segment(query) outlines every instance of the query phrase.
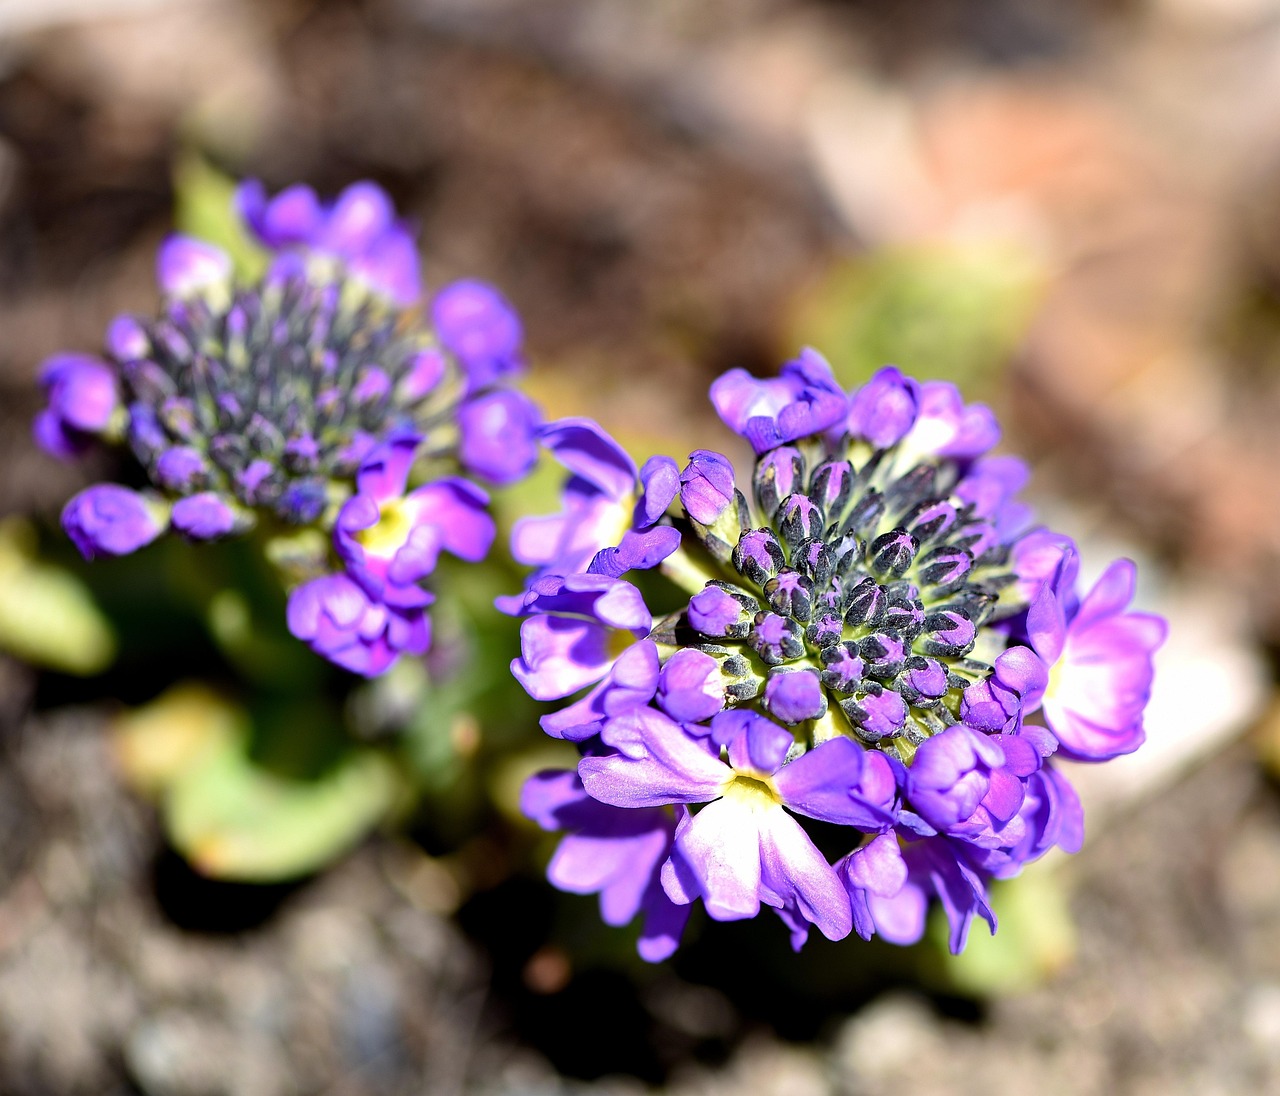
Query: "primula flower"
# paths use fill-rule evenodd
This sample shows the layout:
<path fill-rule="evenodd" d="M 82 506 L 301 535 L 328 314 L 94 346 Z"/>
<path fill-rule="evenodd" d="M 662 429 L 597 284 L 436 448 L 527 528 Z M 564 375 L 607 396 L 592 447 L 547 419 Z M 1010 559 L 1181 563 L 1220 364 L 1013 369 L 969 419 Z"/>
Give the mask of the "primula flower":
<path fill-rule="evenodd" d="M 680 546 L 680 533 L 669 525 L 660 523 L 678 488 L 678 471 L 674 461 L 665 457 L 652 457 L 640 471 L 624 449 L 592 420 L 570 417 L 545 424 L 537 433 L 541 444 L 572 473 L 563 490 L 563 509 L 559 514 L 519 519 L 512 532 L 512 552 L 517 561 L 537 568 L 535 576 L 585 572 L 617 577 L 629 570 L 653 568 Z M 512 611 L 520 611 L 522 598 L 501 600 L 500 604 Z"/>
<path fill-rule="evenodd" d="M 670 853 L 676 824 L 672 813 L 659 807 L 623 811 L 588 796 L 576 771 L 544 771 L 529 779 L 522 790 L 521 810 L 547 831 L 567 830 L 548 866 L 548 878 L 563 891 L 582 894 L 598 893 L 602 920 L 608 925 L 623 926 L 643 911 L 644 921 L 637 947 L 641 956 L 654 963 L 675 952 L 691 907 L 675 904 L 665 893 L 659 879 L 659 869 Z"/>
<path fill-rule="evenodd" d="M 1033 648 L 1050 668 L 1041 704 L 1045 720 L 1057 739 L 1063 756 L 1085 761 L 1101 761 L 1135 751 L 1146 738 L 1141 716 L 1149 698 L 1154 674 L 1152 656 L 1167 637 L 1166 621 L 1148 613 L 1125 612 L 1134 595 L 1137 569 L 1130 560 L 1114 561 L 1093 588 L 1069 611 L 1074 595 L 1046 583 L 1028 612 L 1027 627 Z"/>
<path fill-rule="evenodd" d="M 638 590 L 616 576 L 628 619 L 606 620 L 596 600 L 571 602 L 565 591 L 603 595 L 605 578 L 584 573 L 536 576 L 521 604 L 530 617 L 525 655 L 512 667 L 534 697 L 569 701 L 542 721 L 549 733 L 581 742 L 584 793 L 614 810 L 676 812 L 675 836 L 658 875 L 668 899 L 681 906 L 701 900 L 713 919 L 751 918 L 763 904 L 777 909 L 798 948 L 813 924 L 833 939 L 852 931 L 904 944 L 918 939 L 935 898 L 949 919 L 951 947 L 960 950 L 975 916 L 996 927 L 985 888 L 1056 846 L 1074 852 L 1084 836 L 1080 804 L 1053 755 L 1098 761 L 1137 746 L 1163 621 L 1131 610 L 1133 566 L 1117 563 L 1083 599 L 1075 593 L 1076 549 L 1070 538 L 1034 526 L 1030 508 L 1017 497 L 1029 472 L 1015 457 L 989 454 L 1001 435 L 993 414 L 943 382 L 918 382 L 889 367 L 846 395 L 816 352 L 806 351 L 774 380 L 759 381 L 736 369 L 712 384 L 712 401 L 727 425 L 751 442 L 757 458 L 744 490 L 729 459 L 712 449 L 695 450 L 679 476 L 680 517 L 669 522 L 684 541 L 661 566 L 689 595 L 686 605 L 651 622 Z M 806 836 L 807 818 L 845 826 L 850 850 L 832 866 Z M 594 529 L 588 520 L 573 526 L 568 508 L 547 529 L 546 545 L 571 544 L 563 530 Z M 592 535 L 557 563 L 584 567 Z M 621 485 L 631 464 L 609 450 L 609 468 Z M 557 559 L 556 546 L 525 557 L 540 564 Z M 630 885 L 651 884 L 648 861 Z"/>
<path fill-rule="evenodd" d="M 593 687 L 585 697 L 561 710 L 541 718 L 542 729 L 554 737 L 582 741 L 595 735 L 604 716 L 648 701 L 657 689 L 659 670 L 657 647 L 647 636 L 653 620 L 638 589 L 623 580 L 592 574 L 576 574 L 569 576 L 545 576 L 535 581 L 525 598 L 528 616 L 521 625 L 521 656 L 510 664 L 512 672 L 532 697 L 541 700 L 559 700 L 587 687 Z"/>
<path fill-rule="evenodd" d="M 497 291 L 469 281 L 440 291 L 442 313 L 452 317 L 448 331 L 434 332 L 417 306 L 421 283 L 412 236 L 384 193 L 372 183 L 356 183 L 327 205 L 303 185 L 269 198 L 260 183 L 248 181 L 237 190 L 236 206 L 272 255 L 266 275 L 254 282 L 239 281 L 226 254 L 204 241 L 177 235 L 165 241 L 156 257 L 162 304 L 156 317 L 120 316 L 108 328 L 103 359 L 58 354 L 40 372 L 50 403 L 35 423 L 36 438 L 55 456 L 80 452 L 91 439 L 127 443 L 152 485 L 141 494 L 107 483 L 88 488 L 69 502 L 62 517 L 68 533 L 86 556 L 127 554 L 171 528 L 192 540 L 211 540 L 260 528 L 272 536 L 313 529 L 332 538 L 333 549 L 298 549 L 298 537 L 281 553 L 283 579 L 294 587 L 288 620 L 295 634 L 323 655 L 358 673 L 380 674 L 398 654 L 424 652 L 429 634 L 423 611 L 432 597 L 423 587 L 442 549 L 468 561 L 484 557 L 494 536 L 485 493 L 464 475 L 508 482 L 528 472 L 536 458 L 537 410 L 525 396 L 501 385 L 521 365 L 519 321 Z M 481 357 L 475 337 L 459 337 L 456 300 L 484 296 L 488 329 L 501 328 L 502 368 Z"/>

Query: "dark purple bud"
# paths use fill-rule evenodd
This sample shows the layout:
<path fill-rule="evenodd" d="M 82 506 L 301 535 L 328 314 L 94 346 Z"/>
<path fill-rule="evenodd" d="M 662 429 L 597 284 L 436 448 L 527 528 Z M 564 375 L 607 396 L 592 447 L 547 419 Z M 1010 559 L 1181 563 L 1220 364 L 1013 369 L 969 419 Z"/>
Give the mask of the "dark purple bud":
<path fill-rule="evenodd" d="M 720 585 L 711 583 L 690 600 L 688 614 L 689 625 L 703 635 L 716 638 L 742 638 L 749 632 L 754 613 L 760 609 L 753 599 L 747 599 L 745 594 L 736 596 Z M 749 609 L 744 600 L 752 603 Z"/>
<path fill-rule="evenodd" d="M 905 573 L 910 567 L 915 558 L 919 545 L 915 538 L 903 528 L 896 528 L 874 539 L 870 547 L 870 561 L 873 570 L 880 574 L 899 576 Z"/>
<path fill-rule="evenodd" d="M 158 412 L 160 421 L 170 434 L 184 440 L 193 440 L 199 435 L 200 431 L 193 401 L 183 397 L 170 397 L 161 404 Z"/>
<path fill-rule="evenodd" d="M 687 513 L 695 522 L 708 527 L 712 526 L 735 505 L 736 491 L 733 466 L 725 456 L 710 450 L 697 450 L 690 454 L 689 464 L 680 473 L 680 499 Z"/>
<path fill-rule="evenodd" d="M 218 395 L 216 402 L 219 424 L 224 429 L 229 429 L 237 425 L 244 415 L 244 410 L 240 400 L 234 393 L 226 392 Z"/>
<path fill-rule="evenodd" d="M 732 553 L 732 565 L 742 574 L 761 587 L 785 565 L 785 557 L 781 546 L 772 532 L 766 529 L 757 529 L 743 533 Z"/>
<path fill-rule="evenodd" d="M 140 403 L 155 407 L 174 394 L 176 389 L 173 381 L 158 364 L 149 360 L 127 362 L 121 366 L 121 370 L 128 387 Z"/>
<path fill-rule="evenodd" d="M 851 588 L 846 596 L 845 624 L 856 627 L 863 625 L 874 627 L 881 623 L 887 610 L 888 604 L 887 596 L 881 587 L 872 578 L 864 578 Z"/>
<path fill-rule="evenodd" d="M 794 671 L 775 671 L 770 674 L 765 685 L 764 706 L 772 716 L 784 723 L 793 725 L 806 720 L 819 718 L 827 711 L 827 703 L 817 673 L 811 670 Z"/>
<path fill-rule="evenodd" d="M 973 565 L 973 557 L 967 548 L 944 545 L 929 552 L 920 559 L 917 571 L 921 585 L 934 588 L 935 594 L 945 593 L 958 587 L 965 579 Z"/>
<path fill-rule="evenodd" d="M 862 739 L 869 742 L 876 742 L 885 738 L 896 738 L 901 734 L 906 723 L 908 713 L 906 704 L 900 695 L 891 690 L 882 690 L 876 693 L 870 693 L 856 700 L 841 701 L 841 706 Z"/>
<path fill-rule="evenodd" d="M 231 507 L 216 493 L 210 491 L 182 498 L 174 504 L 171 517 L 172 526 L 189 537 L 198 540 L 208 540 L 223 536 L 232 531 L 235 525 L 235 516 Z"/>
<path fill-rule="evenodd" d="M 660 670 L 657 691 L 657 703 L 672 718 L 682 722 L 697 723 L 708 719 L 724 708 L 725 686 L 721 676 L 719 662 L 709 654 L 690 648 L 683 648 L 672 655 Z"/>
<path fill-rule="evenodd" d="M 827 585 L 832 576 L 834 563 L 831 552 L 823 540 L 815 539 L 796 545 L 792 552 L 792 564 L 812 581 L 815 587 L 822 587 Z"/>
<path fill-rule="evenodd" d="M 129 439 L 131 447 L 141 463 L 148 464 L 168 445 L 168 439 L 160 425 L 152 409 L 144 404 L 136 403 L 129 407 Z"/>
<path fill-rule="evenodd" d="M 803 541 L 822 538 L 825 527 L 825 514 L 806 494 L 794 494 L 787 497 L 781 505 L 777 525 L 788 546 L 794 548 Z"/>
<path fill-rule="evenodd" d="M 972 650 L 976 637 L 976 628 L 967 611 L 961 607 L 943 609 L 929 615 L 925 623 L 925 635 L 922 641 L 923 650 L 927 654 L 942 658 L 960 657 Z"/>
<path fill-rule="evenodd" d="M 809 579 L 792 569 L 786 568 L 765 584 L 763 590 L 770 607 L 776 612 L 803 622 L 808 621 L 812 614 L 813 607 L 812 596 L 812 584 Z"/>
<path fill-rule="evenodd" d="M 919 396 L 919 384 L 914 379 L 906 377 L 892 366 L 886 366 L 878 371 L 866 384 L 852 395 L 847 423 L 848 432 L 864 439 L 877 448 L 884 449 L 896 444 L 911 428 L 916 419 Z"/>
<path fill-rule="evenodd" d="M 932 464 L 919 464 L 890 485 L 886 493 L 887 502 L 891 510 L 896 513 L 912 510 L 922 502 L 939 494 L 935 487 L 937 470 Z"/>
<path fill-rule="evenodd" d="M 377 367 L 367 366 L 361 369 L 357 380 L 352 390 L 353 401 L 358 405 L 375 404 L 385 399 L 389 395 L 391 388 L 391 380 L 385 371 Z"/>
<path fill-rule="evenodd" d="M 829 688 L 839 692 L 852 693 L 859 687 L 864 673 L 864 663 L 858 652 L 858 645 L 850 640 L 824 648 L 821 653 L 821 659 L 825 668 L 821 676 L 822 683 Z"/>
<path fill-rule="evenodd" d="M 889 633 L 876 633 L 861 640 L 857 647 L 864 662 L 866 675 L 888 682 L 902 670 L 907 654 L 907 647 L 899 637 Z"/>
<path fill-rule="evenodd" d="M 905 668 L 897 683 L 897 688 L 909 702 L 930 701 L 938 699 L 945 695 L 949 688 L 948 674 L 944 666 L 936 660 L 919 656 L 914 656 L 906 660 Z"/>
<path fill-rule="evenodd" d="M 951 503 L 945 500 L 927 500 L 916 507 L 907 517 L 903 523 L 918 540 L 922 544 L 935 537 L 944 537 L 955 526 L 957 519 L 957 511 Z"/>
<path fill-rule="evenodd" d="M 800 489 L 804 479 L 805 467 L 804 458 L 798 450 L 791 446 L 782 446 L 768 452 L 757 460 L 753 477 L 753 488 L 756 500 L 767 518 L 772 520 L 783 499 Z"/>
<path fill-rule="evenodd" d="M 843 617 L 829 610 L 824 612 L 812 623 L 808 627 L 805 633 L 806 641 L 813 646 L 821 649 L 839 641 L 843 633 Z"/>
<path fill-rule="evenodd" d="M 748 638 L 748 643 L 768 665 L 774 665 L 802 657 L 805 650 L 799 626 L 789 619 L 772 613 L 760 612 L 755 616 L 754 625 Z"/>
<path fill-rule="evenodd" d="M 165 489 L 177 493 L 183 493 L 198 485 L 203 485 L 207 477 L 208 467 L 203 454 L 193 448 L 185 446 L 179 446 L 170 449 L 161 454 L 156 463 L 155 474 L 157 482 Z"/>
<path fill-rule="evenodd" d="M 1003 547 L 998 529 L 989 521 L 971 521 L 958 528 L 952 538 L 954 544 L 967 548 L 976 561 L 986 562 L 989 556 Z"/>
<path fill-rule="evenodd" d="M 917 599 L 911 598 L 900 592 L 894 592 L 889 595 L 889 602 L 884 619 L 884 626 L 909 640 L 914 638 L 923 628 L 926 616 L 921 602 Z"/>
<path fill-rule="evenodd" d="M 283 464 L 290 472 L 304 474 L 315 470 L 320 454 L 319 446 L 315 438 L 308 433 L 288 440 L 284 447 Z"/>
<path fill-rule="evenodd" d="M 128 554 L 149 543 L 161 534 L 164 527 L 157 508 L 141 495 L 119 485 L 106 483 L 89 487 L 72 498 L 62 511 L 62 523 L 65 531 L 84 557 L 89 560 L 99 556 L 120 556 Z"/>
<path fill-rule="evenodd" d="M 236 476 L 236 487 L 239 495 L 248 505 L 259 505 L 274 502 L 280 493 L 281 485 L 280 478 L 275 467 L 271 462 L 261 459 L 256 459 L 249 463 L 245 470 Z"/>
<path fill-rule="evenodd" d="M 327 495 L 325 484 L 318 480 L 303 480 L 291 484 L 282 494 L 279 505 L 279 511 L 284 519 L 294 524 L 309 524 L 315 522 L 323 514 L 327 504 Z"/>
<path fill-rule="evenodd" d="M 272 458 L 277 458 L 283 454 L 285 443 L 284 435 L 278 427 L 262 414 L 255 412 L 250 418 L 245 428 L 244 434 L 250 448 L 256 455 Z"/>
<path fill-rule="evenodd" d="M 135 317 L 127 315 L 119 315 L 112 320 L 108 327 L 105 340 L 106 349 L 110 355 L 120 362 L 132 361 L 144 358 L 150 351 L 150 341 L 143 327 Z"/>
<path fill-rule="evenodd" d="M 821 464 L 815 469 L 808 493 L 813 500 L 826 514 L 837 515 L 846 507 L 851 498 L 854 486 L 854 474 L 851 465 L 846 461 L 829 460 Z"/>
<path fill-rule="evenodd" d="M 840 531 L 846 534 L 866 534 L 878 524 L 886 509 L 886 500 L 877 489 L 873 488 L 867 491 L 854 506 L 842 525 Z"/>

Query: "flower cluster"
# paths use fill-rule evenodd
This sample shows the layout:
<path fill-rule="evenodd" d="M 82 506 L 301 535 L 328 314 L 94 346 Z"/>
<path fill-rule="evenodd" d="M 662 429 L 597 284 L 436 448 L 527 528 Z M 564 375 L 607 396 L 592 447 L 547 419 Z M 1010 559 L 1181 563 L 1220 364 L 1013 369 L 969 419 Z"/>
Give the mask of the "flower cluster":
<path fill-rule="evenodd" d="M 525 396 L 501 383 L 522 368 L 522 325 L 503 297 L 486 284 L 465 280 L 445 287 L 431 301 L 429 323 L 419 307 L 420 277 L 413 237 L 378 186 L 358 182 L 326 205 L 306 186 L 293 186 L 270 199 L 260 184 L 249 180 L 236 193 L 237 210 L 271 257 L 265 275 L 249 283 L 236 278 L 228 255 L 205 241 L 174 235 L 159 250 L 157 268 L 162 301 L 156 317 L 119 316 L 107 330 L 104 357 L 63 353 L 45 363 L 40 376 L 49 401 L 33 427 L 39 444 L 60 458 L 77 455 L 96 439 L 129 446 L 149 481 L 142 491 L 113 483 L 95 484 L 72 498 L 63 512 L 64 529 L 86 557 L 127 555 L 171 528 L 197 542 L 258 529 L 270 538 L 269 551 L 292 587 L 287 613 L 291 632 L 337 664 L 367 676 L 382 673 L 401 653 L 420 654 L 428 648 L 431 594 L 423 585 L 442 550 L 471 561 L 485 556 L 495 535 L 485 492 L 461 473 L 505 484 L 525 474 L 537 458 L 537 410 Z"/>
<path fill-rule="evenodd" d="M 808 350 L 768 381 L 734 370 L 715 381 L 710 394 L 720 416 L 756 453 L 748 492 L 740 489 L 732 463 L 717 451 L 696 450 L 676 478 L 671 462 L 648 462 L 638 484 L 633 463 L 595 431 L 595 452 L 608 454 L 609 477 L 561 450 L 558 454 L 574 473 L 563 514 L 518 528 L 516 553 L 539 568 L 514 608 L 526 615 L 514 674 L 538 700 L 580 697 L 542 719 L 545 732 L 580 744 L 577 771 L 539 773 L 525 787 L 524 811 L 547 830 L 567 830 L 548 870 L 553 884 L 570 892 L 599 894 L 604 920 L 620 925 L 645 912 L 640 954 L 657 960 L 673 952 L 695 899 L 717 920 L 743 919 L 774 907 L 799 948 L 813 926 L 833 940 L 854 932 L 905 944 L 921 937 L 930 900 L 937 898 L 949 920 L 951 948 L 961 950 L 975 916 L 996 927 L 986 888 L 1055 846 L 1074 852 L 1084 835 L 1080 803 L 1054 759 L 1096 762 L 1133 751 L 1143 742 L 1142 716 L 1165 626 L 1161 618 L 1130 610 L 1135 578 L 1133 563 L 1118 560 L 1087 593 L 1077 591 L 1077 549 L 1070 538 L 1033 525 L 1029 508 L 1016 497 L 1029 473 L 1017 458 L 989 455 L 1000 434 L 990 409 L 965 403 L 950 383 L 916 381 L 886 367 L 852 394 L 841 390 L 822 357 Z M 656 620 L 625 570 L 659 565 L 691 595 L 682 610 Z M 811 819 L 848 828 L 844 846 L 824 855 L 804 825 Z M 662 517 L 678 495 L 680 516 Z"/>

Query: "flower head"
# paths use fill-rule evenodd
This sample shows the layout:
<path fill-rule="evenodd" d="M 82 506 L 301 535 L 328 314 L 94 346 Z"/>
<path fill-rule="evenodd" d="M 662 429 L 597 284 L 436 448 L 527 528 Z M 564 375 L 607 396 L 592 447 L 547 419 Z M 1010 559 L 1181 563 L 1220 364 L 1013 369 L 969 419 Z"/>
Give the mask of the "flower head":
<path fill-rule="evenodd" d="M 127 443 L 152 484 L 143 496 L 107 484 L 88 489 L 68 505 L 63 524 L 85 555 L 122 554 L 146 545 L 168 526 L 192 540 L 210 540 L 259 528 L 270 536 L 311 528 L 332 537 L 333 553 L 321 551 L 286 576 L 299 605 L 289 618 L 295 634 L 338 663 L 370 674 L 389 664 L 385 654 L 354 657 L 333 636 L 359 634 L 362 650 L 373 651 L 374 617 L 384 613 L 379 650 L 417 652 L 427 643 L 421 611 L 432 598 L 423 585 L 442 550 L 471 561 L 485 556 L 494 535 L 485 492 L 464 477 L 468 473 L 506 483 L 530 470 L 536 456 L 537 409 L 521 394 L 499 386 L 520 362 L 520 324 L 496 290 L 471 282 L 441 290 L 436 302 L 483 294 L 489 311 L 506 315 L 502 369 L 477 365 L 476 340 L 432 328 L 415 304 L 421 293 L 413 238 L 384 193 L 372 183 L 356 183 L 327 205 L 301 185 L 269 198 L 259 182 L 248 181 L 237 190 L 237 207 L 254 233 L 273 253 L 267 272 L 255 282 L 241 281 L 224 253 L 204 241 L 177 235 L 165 241 L 156 259 L 162 302 L 155 317 L 120 316 L 109 327 L 103 359 L 63 354 L 48 361 L 40 374 L 50 402 L 35 424 L 36 437 L 56 456 L 80 451 L 93 438 Z M 369 604 L 356 614 L 352 583 Z"/>
<path fill-rule="evenodd" d="M 811 350 L 766 382 L 735 369 L 712 385 L 712 399 L 724 422 L 753 443 L 756 464 L 744 488 L 726 456 L 697 449 L 677 478 L 682 546 L 665 569 L 688 588 L 688 603 L 648 625 L 633 591 L 625 641 L 610 640 L 598 608 L 565 603 L 562 592 L 599 579 L 562 573 L 547 590 L 569 616 L 556 626 L 531 616 L 526 656 L 514 669 L 535 698 L 570 697 L 569 706 L 544 718 L 544 728 L 583 743 L 579 773 L 586 796 L 617 810 L 669 811 L 675 830 L 659 876 L 668 899 L 680 906 L 700 900 L 715 919 L 753 917 L 763 905 L 776 909 L 799 947 L 812 925 L 834 939 L 853 931 L 905 943 L 920 937 L 928 904 L 936 897 L 951 923 L 952 948 L 960 949 L 975 916 L 995 926 L 986 892 L 988 879 L 1010 875 L 1054 845 L 1074 851 L 1083 837 L 1079 801 L 1051 757 L 1057 751 L 1095 761 L 1136 746 L 1163 622 L 1125 609 L 1132 595 L 1132 566 L 1118 565 L 1083 599 L 1074 594 L 1076 549 L 1069 538 L 1033 528 L 1029 507 L 1016 497 L 1029 475 L 1017 458 L 988 455 L 1000 432 L 990 409 L 966 403 L 949 383 L 915 381 L 888 367 L 852 394 L 843 392 Z M 809 818 L 847 827 L 851 852 L 832 866 L 804 830 Z M 586 549 L 561 555 L 547 547 L 541 558 L 582 567 Z M 560 545 L 572 524 L 563 514 L 542 543 Z M 621 484 L 632 467 L 611 451 L 608 464 Z M 629 651 L 644 671 L 616 679 Z M 526 595 L 524 608 L 537 614 L 539 597 Z"/>

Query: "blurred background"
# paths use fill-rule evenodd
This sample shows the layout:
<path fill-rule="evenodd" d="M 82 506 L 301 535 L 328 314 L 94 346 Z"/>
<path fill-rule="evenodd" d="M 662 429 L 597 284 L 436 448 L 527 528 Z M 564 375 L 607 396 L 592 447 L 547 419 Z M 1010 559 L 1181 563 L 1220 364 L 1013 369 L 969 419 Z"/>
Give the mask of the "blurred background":
<path fill-rule="evenodd" d="M 647 0 L 0 0 L 0 755 L 0 1092 L 277 1096 L 293 1093 L 691 1094 L 1280 1093 L 1280 580 L 1280 3 L 1275 0 L 914 0 Z M 461 707 L 414 748 L 430 789 L 395 827 L 343 822 L 318 871 L 270 813 L 200 824 L 197 842 L 155 801 L 146 714 L 198 736 L 235 715 L 186 679 L 236 677 L 189 611 L 154 612 L 191 556 L 105 570 L 79 566 L 55 529 L 62 502 L 113 467 L 106 455 L 60 466 L 30 442 L 38 363 L 61 348 L 95 351 L 113 314 L 152 306 L 154 246 L 176 225 L 198 229 L 225 207 L 227 179 L 247 175 L 331 194 L 360 177 L 378 180 L 419 228 L 429 285 L 474 275 L 497 283 L 525 317 L 532 366 L 527 385 L 549 415 L 592 414 L 642 455 L 730 444 L 705 399 L 709 380 L 731 365 L 769 374 L 805 343 L 823 350 L 848 385 L 889 361 L 920 377 L 946 377 L 998 409 L 1007 450 L 1033 460 L 1032 500 L 1050 523 L 1081 540 L 1090 577 L 1118 554 L 1139 560 L 1141 606 L 1171 618 L 1142 753 L 1074 777 L 1086 800 L 1089 840 L 1079 856 L 1038 863 L 997 897 L 1003 932 L 951 961 L 932 940 L 908 951 L 818 939 L 793 958 L 780 924 L 691 926 L 688 948 L 657 969 L 635 961 L 627 934 L 599 926 L 592 899 L 555 895 L 539 875 L 551 846 L 510 810 L 520 777 L 543 759 L 531 708 Z M 296 859 L 247 881 L 217 867 L 262 818 Z"/>

